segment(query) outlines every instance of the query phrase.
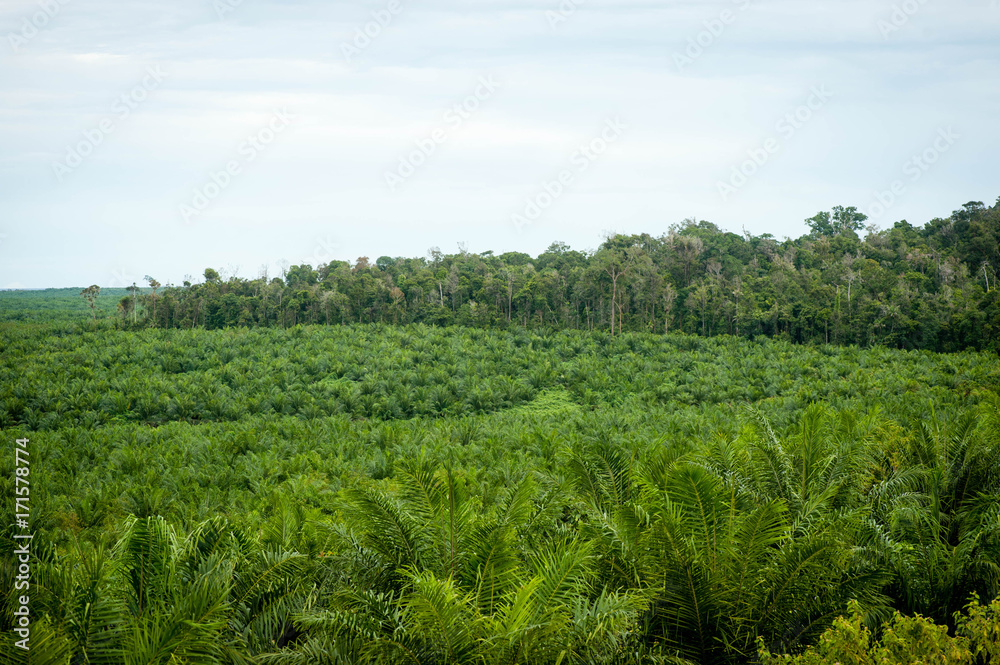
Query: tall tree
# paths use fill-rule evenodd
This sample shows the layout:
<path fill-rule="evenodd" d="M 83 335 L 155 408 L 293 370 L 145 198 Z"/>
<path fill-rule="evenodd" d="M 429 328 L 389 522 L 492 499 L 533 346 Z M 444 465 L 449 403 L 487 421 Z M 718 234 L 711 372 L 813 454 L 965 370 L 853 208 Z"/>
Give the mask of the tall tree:
<path fill-rule="evenodd" d="M 101 290 L 99 286 L 95 284 L 88 287 L 81 291 L 80 295 L 84 298 L 91 310 L 93 319 L 94 330 L 96 331 L 97 326 L 96 311 L 96 302 Z"/>
<path fill-rule="evenodd" d="M 152 302 L 152 316 L 155 326 L 156 322 L 156 310 L 157 290 L 162 284 L 155 279 L 147 274 L 144 278 L 148 283 L 152 292 L 149 300 Z"/>

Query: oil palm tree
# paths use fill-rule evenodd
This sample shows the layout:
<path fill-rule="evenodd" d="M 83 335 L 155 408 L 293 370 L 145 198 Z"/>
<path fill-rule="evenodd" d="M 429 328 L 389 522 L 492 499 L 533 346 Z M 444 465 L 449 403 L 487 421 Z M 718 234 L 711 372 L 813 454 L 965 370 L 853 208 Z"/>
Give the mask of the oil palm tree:
<path fill-rule="evenodd" d="M 910 458 L 900 471 L 882 483 L 878 489 L 879 514 L 901 546 L 894 562 L 898 573 L 892 591 L 898 596 L 901 609 L 930 616 L 940 623 L 949 623 L 955 612 L 963 607 L 973 591 L 989 599 L 1000 593 L 1000 417 L 997 413 L 1000 400 L 995 394 L 988 397 L 977 412 L 969 412 L 947 425 L 940 423 L 933 411 L 930 418 L 917 424 L 907 452 Z"/>

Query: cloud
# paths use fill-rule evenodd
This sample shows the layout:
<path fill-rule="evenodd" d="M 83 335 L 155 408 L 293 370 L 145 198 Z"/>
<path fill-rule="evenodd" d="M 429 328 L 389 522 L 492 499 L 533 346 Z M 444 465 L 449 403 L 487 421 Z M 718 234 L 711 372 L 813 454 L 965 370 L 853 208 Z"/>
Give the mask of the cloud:
<path fill-rule="evenodd" d="M 731 229 L 796 236 L 805 230 L 802 220 L 824 207 L 866 204 L 943 125 L 975 140 L 958 143 L 889 214 L 917 223 L 945 214 L 967 199 L 994 200 L 996 183 L 985 157 L 1000 149 L 1000 129 L 996 126 L 999 12 L 986 1 L 927 2 L 886 38 L 877 22 L 892 19 L 893 2 L 788 0 L 583 2 L 554 30 L 546 16 L 561 0 L 399 0 L 400 9 L 358 56 L 347 61 L 340 46 L 387 9 L 389 0 L 346 2 L 235 0 L 221 18 L 212 1 L 127 3 L 69 0 L 23 48 L 0 55 L 0 192 L 5 204 L 0 229 L 18 240 L 0 244 L 0 281 L 42 286 L 91 284 L 120 264 L 174 282 L 207 266 L 272 264 L 280 258 L 310 255 L 316 238 L 335 237 L 338 256 L 423 255 L 429 246 L 538 252 L 557 239 L 579 248 L 596 246 L 604 229 L 656 233 L 692 214 Z M 508 217 L 608 116 L 628 118 L 630 131 L 538 221 L 517 235 Z M 738 194 L 721 202 L 715 187 L 745 155 L 775 133 L 777 123 L 819 84 L 838 93 L 807 126 L 796 132 Z M 495 76 L 504 85 L 395 192 L 385 187 L 384 172 L 438 126 L 449 108 L 470 94 L 481 76 Z M 244 168 L 193 224 L 183 226 L 178 212 L 281 107 L 296 113 L 297 121 Z M 160 66 L 169 75 L 131 114 L 119 120 L 87 159 L 60 182 L 52 165 L 111 113 L 116 99 L 139 85 L 149 66 Z M 37 2 L 10 1 L 0 9 L 0 36 L 18 30 L 39 9 Z M 678 71 L 673 56 L 700 38 L 709 44 L 692 64 Z M 710 33 L 725 10 L 736 16 L 718 36 Z"/>

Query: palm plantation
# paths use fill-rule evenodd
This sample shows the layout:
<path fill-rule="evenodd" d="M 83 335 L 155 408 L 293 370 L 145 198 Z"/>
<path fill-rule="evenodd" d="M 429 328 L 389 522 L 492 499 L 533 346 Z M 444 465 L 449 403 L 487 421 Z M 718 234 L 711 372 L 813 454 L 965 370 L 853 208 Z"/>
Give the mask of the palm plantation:
<path fill-rule="evenodd" d="M 30 660 L 13 642 L 20 593 L 10 586 L 0 602 L 1 657 L 4 663 L 88 664 L 584 664 L 901 663 L 930 658 L 982 664 L 1000 653 L 1000 364 L 987 343 L 947 355 L 901 348 L 794 344 L 790 335 L 755 336 L 747 318 L 727 336 L 690 297 L 702 269 L 722 288 L 727 268 L 706 264 L 695 240 L 678 241 L 676 288 L 687 293 L 674 327 L 643 308 L 640 286 L 662 284 L 643 252 L 617 245 L 616 282 L 602 313 L 581 308 L 581 320 L 615 316 L 615 329 L 517 320 L 518 307 L 546 310 L 527 287 L 509 289 L 498 321 L 456 326 L 417 324 L 402 295 L 391 323 L 314 320 L 309 290 L 282 284 L 260 291 L 261 306 L 285 308 L 282 323 L 157 325 L 180 296 L 166 287 L 148 295 L 91 289 L 74 305 L 39 293 L 5 310 L 0 325 L 0 428 L 6 440 L 29 438 L 31 447 L 32 617 Z M 185 303 L 209 317 L 225 312 L 224 282 L 217 273 L 204 286 L 184 292 Z M 4 502 L 3 579 L 15 579 L 13 505 Z M 0 480 L 7 497 L 15 493 L 13 455 L 4 455 Z M 100 313 L 125 297 L 131 310 L 111 322 Z M 347 307 L 335 292 L 320 303 Z M 450 295 L 459 303 L 461 278 Z"/>

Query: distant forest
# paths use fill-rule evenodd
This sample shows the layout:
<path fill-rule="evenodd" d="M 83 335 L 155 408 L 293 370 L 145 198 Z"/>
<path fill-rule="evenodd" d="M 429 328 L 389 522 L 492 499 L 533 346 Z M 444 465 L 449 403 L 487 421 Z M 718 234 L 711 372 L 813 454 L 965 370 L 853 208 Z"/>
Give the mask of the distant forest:
<path fill-rule="evenodd" d="M 951 351 L 970 348 L 1000 350 L 1000 291 L 996 288 L 1000 263 L 1000 199 L 991 207 L 971 201 L 947 218 L 937 218 L 920 227 L 901 221 L 884 230 L 865 225 L 867 217 L 852 207 L 838 207 L 805 220 L 812 232 L 795 240 L 728 232 L 707 221 L 687 220 L 661 235 L 612 235 L 594 252 L 580 252 L 558 241 L 536 258 L 520 252 L 445 254 L 433 247 L 426 258 L 360 257 L 355 262 L 335 261 L 317 266 L 291 265 L 281 276 L 223 277 L 215 269 L 205 269 L 203 283 L 163 286 L 147 275 L 145 289 L 135 285 L 117 302 L 116 326 L 175 328 L 261 327 L 375 322 L 502 327 L 602 329 L 616 335 L 624 331 L 681 332 L 700 335 L 769 336 L 800 343 L 824 343 Z M 81 294 L 92 303 L 99 290 L 95 285 Z"/>

